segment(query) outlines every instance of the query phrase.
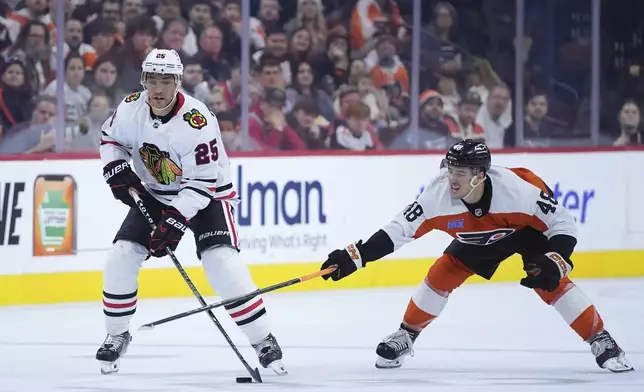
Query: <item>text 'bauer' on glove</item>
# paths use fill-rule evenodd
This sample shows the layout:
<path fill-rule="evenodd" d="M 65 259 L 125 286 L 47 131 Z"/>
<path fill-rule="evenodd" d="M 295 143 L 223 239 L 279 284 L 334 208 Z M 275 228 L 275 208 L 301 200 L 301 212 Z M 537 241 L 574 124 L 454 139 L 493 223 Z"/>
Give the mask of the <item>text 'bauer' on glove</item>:
<path fill-rule="evenodd" d="M 160 220 L 155 229 L 150 236 L 149 245 L 151 255 L 155 257 L 162 257 L 167 255 L 166 247 L 168 247 L 174 252 L 189 225 L 189 221 L 174 208 L 171 207 L 164 210 Z"/>
<path fill-rule="evenodd" d="M 121 201 L 125 204 L 131 207 L 135 207 L 135 203 L 129 193 L 129 189 L 133 187 L 139 195 L 144 195 L 147 193 L 140 179 L 125 160 L 116 160 L 105 165 L 103 169 L 103 175 L 113 194 L 114 198 Z"/>

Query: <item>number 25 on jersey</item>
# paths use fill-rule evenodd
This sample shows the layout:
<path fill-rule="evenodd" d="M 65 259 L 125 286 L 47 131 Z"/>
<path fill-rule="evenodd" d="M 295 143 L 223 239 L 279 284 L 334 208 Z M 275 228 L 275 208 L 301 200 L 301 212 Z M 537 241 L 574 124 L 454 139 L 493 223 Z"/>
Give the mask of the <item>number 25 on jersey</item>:
<path fill-rule="evenodd" d="M 216 162 L 218 159 L 218 153 L 217 140 L 216 138 L 207 143 L 202 143 L 197 145 L 194 151 L 195 153 L 196 166 L 208 164 L 212 162 Z"/>

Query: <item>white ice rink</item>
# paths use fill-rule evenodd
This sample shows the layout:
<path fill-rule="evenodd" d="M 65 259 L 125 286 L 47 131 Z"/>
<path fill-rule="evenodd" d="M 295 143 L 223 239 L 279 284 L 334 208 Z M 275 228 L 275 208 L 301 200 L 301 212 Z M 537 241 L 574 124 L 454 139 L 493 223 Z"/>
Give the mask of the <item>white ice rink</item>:
<path fill-rule="evenodd" d="M 235 384 L 235 377 L 245 375 L 244 369 L 206 315 L 196 315 L 161 326 L 152 331 L 138 332 L 139 324 L 199 306 L 194 298 L 163 300 L 141 300 L 134 320 L 133 341 L 117 375 L 103 377 L 93 356 L 104 338 L 101 303 L 0 308 L 0 391 L 5 392 L 105 392 L 128 391 L 147 392 L 256 391 L 405 391 L 450 392 L 473 391 L 579 391 L 590 392 L 633 391 L 644 392 L 644 279 L 619 280 L 581 280 L 577 282 L 594 301 L 612 335 L 625 350 L 636 371 L 616 375 L 598 368 L 589 349 L 552 309 L 544 304 L 533 292 L 516 284 L 467 285 L 454 292 L 445 311 L 417 340 L 415 355 L 399 370 L 377 370 L 374 366 L 375 347 L 382 338 L 397 329 L 413 288 L 271 294 L 265 297 L 275 334 L 282 346 L 289 375 L 280 377 L 262 368 L 264 384 Z M 221 320 L 252 365 L 257 364 L 254 352 L 224 312 L 218 311 Z"/>

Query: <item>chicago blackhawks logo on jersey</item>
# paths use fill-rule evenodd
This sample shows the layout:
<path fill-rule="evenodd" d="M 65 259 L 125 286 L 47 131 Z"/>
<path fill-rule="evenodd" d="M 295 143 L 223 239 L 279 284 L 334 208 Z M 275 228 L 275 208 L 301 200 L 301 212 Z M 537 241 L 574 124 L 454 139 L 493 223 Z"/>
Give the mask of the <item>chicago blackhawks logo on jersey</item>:
<path fill-rule="evenodd" d="M 185 113 L 183 116 L 184 121 L 188 122 L 190 126 L 196 129 L 201 129 L 207 125 L 207 120 L 205 116 L 201 114 L 198 110 L 193 108 L 190 112 Z"/>
<path fill-rule="evenodd" d="M 167 151 L 161 151 L 155 144 L 143 143 L 143 147 L 139 148 L 140 156 L 148 171 L 156 180 L 159 184 L 167 185 L 175 181 L 177 176 L 182 176 L 182 169 L 171 159 Z"/>
<path fill-rule="evenodd" d="M 137 92 L 129 95 L 125 98 L 125 102 L 128 103 L 135 101 L 139 99 L 141 95 L 141 92 Z"/>

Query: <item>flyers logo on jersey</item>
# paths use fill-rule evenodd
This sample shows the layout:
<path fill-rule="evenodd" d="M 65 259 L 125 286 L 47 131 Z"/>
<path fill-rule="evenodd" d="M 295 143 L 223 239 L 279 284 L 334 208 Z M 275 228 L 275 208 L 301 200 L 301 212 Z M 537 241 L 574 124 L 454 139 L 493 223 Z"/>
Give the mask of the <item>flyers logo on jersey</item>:
<path fill-rule="evenodd" d="M 456 233 L 456 239 L 460 242 L 465 244 L 474 245 L 485 246 L 490 245 L 499 241 L 507 237 L 516 231 L 514 229 L 495 229 L 497 230 L 475 232 L 465 233 Z"/>
<path fill-rule="evenodd" d="M 191 111 L 184 114 L 182 119 L 187 122 L 192 127 L 199 130 L 207 125 L 207 120 L 205 116 L 200 113 L 197 109 L 192 109 Z"/>
<path fill-rule="evenodd" d="M 125 99 L 125 102 L 128 103 L 138 100 L 142 94 L 139 92 L 128 95 Z"/>
<path fill-rule="evenodd" d="M 174 162 L 170 158 L 169 153 L 165 151 L 161 151 L 155 144 L 143 143 L 143 147 L 139 148 L 140 157 L 148 171 L 155 179 L 159 184 L 168 185 L 176 180 L 177 176 L 182 176 L 182 169 Z"/>

